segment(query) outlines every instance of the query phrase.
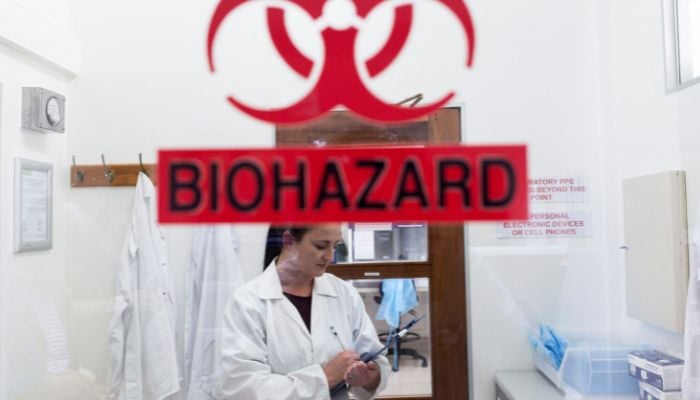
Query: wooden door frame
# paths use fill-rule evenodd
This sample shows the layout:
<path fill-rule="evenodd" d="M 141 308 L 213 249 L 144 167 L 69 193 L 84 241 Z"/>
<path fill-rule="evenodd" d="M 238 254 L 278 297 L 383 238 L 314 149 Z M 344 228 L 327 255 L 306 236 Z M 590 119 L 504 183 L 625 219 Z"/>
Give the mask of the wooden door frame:
<path fill-rule="evenodd" d="M 367 279 L 366 271 L 378 272 L 381 278 L 414 277 L 428 277 L 430 298 L 430 331 L 432 386 L 432 396 L 381 398 L 386 399 L 437 399 L 442 400 L 465 399 L 469 397 L 469 383 L 467 335 L 467 314 L 465 246 L 463 225 L 431 224 L 428 229 L 429 260 L 425 262 L 369 263 L 333 266 L 332 273 L 343 279 Z M 429 144 L 459 144 L 461 139 L 461 112 L 457 106 L 442 109 L 422 120 L 406 124 L 388 125 L 376 125 L 354 119 L 347 112 L 334 112 L 314 123 L 305 125 L 276 127 L 276 146 L 326 145 L 414 143 L 419 140 L 422 132 L 427 132 Z"/>

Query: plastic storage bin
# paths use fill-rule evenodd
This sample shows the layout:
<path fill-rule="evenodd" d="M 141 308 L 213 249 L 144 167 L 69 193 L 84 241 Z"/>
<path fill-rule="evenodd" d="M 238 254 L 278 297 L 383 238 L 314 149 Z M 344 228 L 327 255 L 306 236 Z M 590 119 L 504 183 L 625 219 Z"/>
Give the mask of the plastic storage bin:
<path fill-rule="evenodd" d="M 535 351 L 535 366 L 558 387 L 568 394 L 580 394 L 588 396 L 620 396 L 630 397 L 638 395 L 638 381 L 628 374 L 627 356 L 629 352 L 639 350 L 639 347 L 635 347 L 607 344 L 574 344 L 567 347 L 561 366 L 558 370 L 551 365 L 545 353 L 541 351 Z"/>

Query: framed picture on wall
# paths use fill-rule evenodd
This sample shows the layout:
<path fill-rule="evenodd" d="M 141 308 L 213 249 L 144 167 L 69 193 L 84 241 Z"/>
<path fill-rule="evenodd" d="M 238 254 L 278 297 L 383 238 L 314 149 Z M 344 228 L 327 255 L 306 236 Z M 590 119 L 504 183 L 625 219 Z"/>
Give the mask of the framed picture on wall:
<path fill-rule="evenodd" d="M 53 195 L 52 180 L 52 165 L 47 163 L 24 159 L 16 158 L 14 184 L 15 193 L 14 216 L 14 249 L 15 253 L 51 249 L 52 247 L 52 200 Z"/>

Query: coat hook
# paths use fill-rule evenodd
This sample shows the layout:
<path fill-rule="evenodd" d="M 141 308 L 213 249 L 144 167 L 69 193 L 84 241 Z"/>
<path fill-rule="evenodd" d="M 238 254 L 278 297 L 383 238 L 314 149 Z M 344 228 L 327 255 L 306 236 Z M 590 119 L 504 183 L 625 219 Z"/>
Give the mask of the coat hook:
<path fill-rule="evenodd" d="M 139 159 L 140 171 L 150 178 L 150 177 L 142 161 L 142 153 L 139 153 Z"/>
<path fill-rule="evenodd" d="M 72 158 L 72 164 L 76 171 L 76 174 L 75 179 L 77 183 L 83 183 L 84 179 L 84 172 L 79 169 L 76 164 L 75 157 L 75 155 L 73 155 Z"/>
<path fill-rule="evenodd" d="M 409 107 L 413 107 L 417 105 L 423 98 L 423 95 L 420 93 L 416 95 L 414 100 L 410 105 Z"/>
<path fill-rule="evenodd" d="M 109 181 L 107 182 L 112 182 L 114 178 L 114 176 L 113 171 L 108 168 L 105 162 L 105 159 L 104 154 L 101 154 L 102 163 L 105 170 L 105 178 Z"/>
<path fill-rule="evenodd" d="M 408 107 L 413 107 L 419 102 L 423 99 L 423 97 L 422 93 L 419 93 L 415 95 L 407 98 L 397 103 L 397 105 L 401 105 L 410 101 L 411 101 L 411 103 Z"/>

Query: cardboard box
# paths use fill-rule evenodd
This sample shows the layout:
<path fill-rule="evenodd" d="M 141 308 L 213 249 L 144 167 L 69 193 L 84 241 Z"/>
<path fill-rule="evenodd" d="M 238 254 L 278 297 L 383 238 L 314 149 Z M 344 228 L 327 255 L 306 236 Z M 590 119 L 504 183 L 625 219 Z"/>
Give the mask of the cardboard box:
<path fill-rule="evenodd" d="M 633 351 L 628 356 L 629 370 L 629 374 L 635 377 L 642 382 L 646 383 L 662 391 L 676 391 L 681 389 L 682 370 L 684 362 L 683 360 L 655 350 Z"/>

